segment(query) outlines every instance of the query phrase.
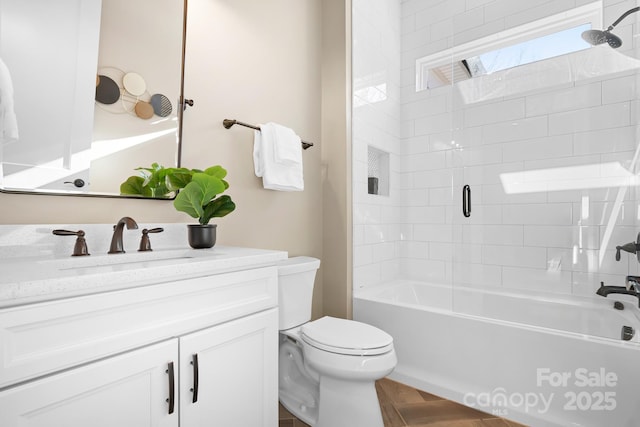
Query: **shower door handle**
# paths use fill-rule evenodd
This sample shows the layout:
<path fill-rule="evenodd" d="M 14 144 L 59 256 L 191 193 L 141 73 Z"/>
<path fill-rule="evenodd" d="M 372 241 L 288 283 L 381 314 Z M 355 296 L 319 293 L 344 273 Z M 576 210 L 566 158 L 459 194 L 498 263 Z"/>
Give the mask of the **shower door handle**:
<path fill-rule="evenodd" d="M 471 189 L 469 185 L 465 185 L 463 186 L 462 197 L 462 206 L 463 214 L 466 218 L 471 216 Z"/>

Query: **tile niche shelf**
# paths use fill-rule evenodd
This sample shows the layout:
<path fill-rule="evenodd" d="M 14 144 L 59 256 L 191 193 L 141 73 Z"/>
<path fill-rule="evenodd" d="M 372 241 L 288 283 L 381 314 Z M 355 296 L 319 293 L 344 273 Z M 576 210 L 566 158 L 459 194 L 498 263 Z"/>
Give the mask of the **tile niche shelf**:
<path fill-rule="evenodd" d="M 389 153 L 370 146 L 368 146 L 368 194 L 384 196 L 389 196 L 389 184 L 390 176 Z"/>

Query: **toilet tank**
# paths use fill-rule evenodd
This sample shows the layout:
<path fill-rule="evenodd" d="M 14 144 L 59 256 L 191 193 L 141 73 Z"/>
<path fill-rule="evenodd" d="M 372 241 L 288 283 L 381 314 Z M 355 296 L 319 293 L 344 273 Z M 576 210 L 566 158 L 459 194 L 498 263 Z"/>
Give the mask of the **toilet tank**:
<path fill-rule="evenodd" d="M 300 325 L 307 322 L 311 319 L 313 288 L 316 272 L 320 264 L 320 260 L 315 258 L 302 256 L 287 259 L 278 263 L 278 291 L 279 313 L 279 330 L 286 330 Z"/>

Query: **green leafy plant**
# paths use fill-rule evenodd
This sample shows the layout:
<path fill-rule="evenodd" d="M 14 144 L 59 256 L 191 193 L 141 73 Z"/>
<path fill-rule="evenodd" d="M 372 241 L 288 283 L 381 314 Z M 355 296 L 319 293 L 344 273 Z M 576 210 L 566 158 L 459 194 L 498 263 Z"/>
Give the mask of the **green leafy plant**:
<path fill-rule="evenodd" d="M 153 163 L 150 168 L 139 167 L 135 169 L 140 173 L 130 177 L 120 185 L 120 190 L 121 194 L 136 195 L 159 198 L 164 197 L 171 197 L 180 189 L 185 187 L 191 180 L 194 173 L 203 171 L 195 169 L 191 170 L 186 168 L 167 168 L 157 163 Z"/>
<path fill-rule="evenodd" d="M 219 166 L 215 166 L 204 171 L 194 173 L 190 182 L 178 193 L 173 206 L 178 210 L 186 213 L 194 218 L 198 218 L 200 224 L 205 225 L 214 217 L 223 217 L 235 210 L 235 205 L 230 196 L 226 195 L 216 196 L 225 191 L 228 187 L 228 183 L 222 179 L 226 176 L 226 170 Z"/>
<path fill-rule="evenodd" d="M 121 194 L 140 195 L 146 197 L 169 197 L 175 193 L 174 207 L 179 211 L 184 212 L 194 218 L 197 218 L 200 224 L 205 225 L 214 217 L 222 217 L 234 211 L 236 206 L 229 195 L 219 195 L 229 188 L 228 182 L 224 180 L 227 174 L 226 170 L 218 165 L 210 167 L 204 170 L 181 168 L 166 168 L 154 162 L 150 168 L 137 168 L 139 175 L 129 177 L 120 187 Z"/>

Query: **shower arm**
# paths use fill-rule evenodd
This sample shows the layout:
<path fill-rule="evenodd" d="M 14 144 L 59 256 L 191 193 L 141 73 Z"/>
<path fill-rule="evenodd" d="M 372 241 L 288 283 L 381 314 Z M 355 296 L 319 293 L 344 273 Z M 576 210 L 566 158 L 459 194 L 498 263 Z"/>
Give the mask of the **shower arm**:
<path fill-rule="evenodd" d="M 625 18 L 629 15 L 636 12 L 640 11 L 640 6 L 631 9 L 627 11 L 623 14 L 612 24 L 608 27 L 606 31 L 610 31 L 616 26 Z"/>

